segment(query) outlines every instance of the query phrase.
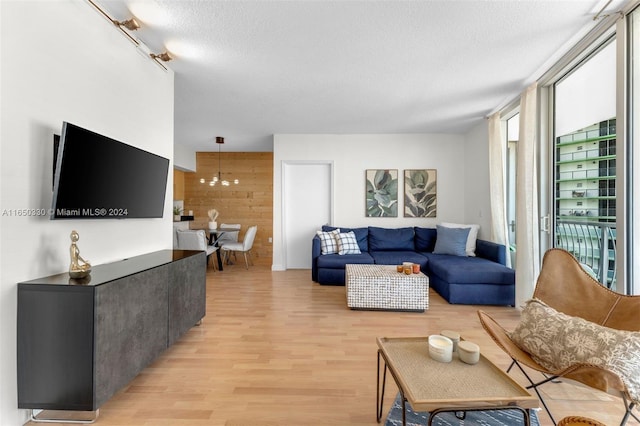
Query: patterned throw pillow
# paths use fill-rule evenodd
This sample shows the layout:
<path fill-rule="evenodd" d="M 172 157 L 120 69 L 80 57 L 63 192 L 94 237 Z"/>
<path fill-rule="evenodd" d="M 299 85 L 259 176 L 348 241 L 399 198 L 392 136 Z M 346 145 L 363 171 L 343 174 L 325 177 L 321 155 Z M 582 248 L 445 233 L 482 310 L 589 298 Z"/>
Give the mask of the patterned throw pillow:
<path fill-rule="evenodd" d="M 337 235 L 338 253 L 339 255 L 352 254 L 361 254 L 361 252 L 354 232 L 351 231 L 346 233 L 340 233 Z"/>
<path fill-rule="evenodd" d="M 327 232 L 317 231 L 317 235 L 319 236 L 321 245 L 321 254 L 325 255 L 328 254 L 334 254 L 338 253 L 337 237 L 340 232 L 340 228 Z"/>
<path fill-rule="evenodd" d="M 520 322 L 511 335 L 512 340 L 522 349 L 530 354 L 535 361 L 549 370 L 559 372 L 575 364 L 588 363 L 608 370 L 618 375 L 625 385 L 635 403 L 640 401 L 640 332 L 623 331 L 605 327 L 578 317 L 573 317 L 559 312 L 537 299 L 530 299 L 523 309 Z"/>

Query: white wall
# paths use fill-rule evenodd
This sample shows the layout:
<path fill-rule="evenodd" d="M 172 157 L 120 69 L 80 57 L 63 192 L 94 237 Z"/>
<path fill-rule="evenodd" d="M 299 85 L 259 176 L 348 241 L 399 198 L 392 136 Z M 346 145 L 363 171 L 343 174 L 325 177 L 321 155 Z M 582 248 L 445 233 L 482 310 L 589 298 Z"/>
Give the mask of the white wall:
<path fill-rule="evenodd" d="M 1 54 L 0 207 L 1 216 L 0 259 L 0 378 L 0 425 L 22 425 L 26 420 L 26 411 L 17 409 L 16 370 L 16 307 L 18 282 L 65 271 L 68 267 L 69 233 L 74 229 L 79 231 L 81 255 L 95 265 L 162 249 L 171 249 L 171 229 L 172 173 L 169 174 L 163 219 L 139 220 L 78 220 L 50 221 L 48 217 L 15 216 L 14 209 L 50 209 L 52 193 L 52 142 L 54 133 L 60 133 L 62 121 L 68 121 L 165 157 L 173 159 L 173 73 L 164 71 L 138 53 L 132 44 L 85 1 L 0 1 Z"/>
<path fill-rule="evenodd" d="M 307 135 L 280 134 L 274 136 L 274 205 L 273 270 L 282 270 L 284 266 L 282 231 L 282 196 L 281 165 L 283 160 L 325 160 L 334 162 L 334 225 L 349 227 L 371 226 L 390 227 L 419 226 L 432 227 L 441 222 L 464 222 L 467 218 L 465 207 L 465 137 L 461 135 L 427 134 L 405 135 Z M 437 218 L 404 218 L 403 207 L 403 173 L 405 169 L 437 169 Z M 365 169 L 398 169 L 399 183 L 399 215 L 395 218 L 369 218 L 365 216 Z"/>
<path fill-rule="evenodd" d="M 184 145 L 174 144 L 174 167 L 178 169 L 183 171 L 194 172 L 196 171 L 196 153 L 194 149 Z"/>
<path fill-rule="evenodd" d="M 464 218 L 464 223 L 474 223 L 480 225 L 478 237 L 487 240 L 491 240 L 491 212 L 490 197 L 488 135 L 488 120 L 484 120 L 464 136 L 465 140 L 464 144 L 465 148 L 464 171 L 465 175 L 464 196 L 465 203 Z"/>

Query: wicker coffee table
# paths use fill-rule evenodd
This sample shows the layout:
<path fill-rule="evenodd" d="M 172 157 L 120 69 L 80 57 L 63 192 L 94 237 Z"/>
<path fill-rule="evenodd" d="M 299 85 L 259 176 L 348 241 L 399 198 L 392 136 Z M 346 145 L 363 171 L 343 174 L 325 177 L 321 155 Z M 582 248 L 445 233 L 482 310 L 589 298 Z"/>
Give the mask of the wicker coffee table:
<path fill-rule="evenodd" d="M 348 307 L 352 309 L 393 310 L 422 312 L 428 308 L 428 277 L 422 273 L 406 275 L 397 271 L 395 265 L 347 264 L 345 271 L 345 284 Z"/>
<path fill-rule="evenodd" d="M 530 426 L 530 409 L 538 407 L 538 400 L 494 364 L 481 355 L 479 363 L 474 365 L 465 364 L 458 359 L 456 353 L 451 363 L 441 363 L 430 358 L 428 354 L 428 341 L 426 337 L 419 338 L 378 338 L 377 409 L 377 422 L 381 421 L 387 369 L 390 371 L 399 389 L 402 402 L 403 424 L 406 424 L 405 413 L 407 400 L 415 411 L 430 411 L 428 426 L 438 413 L 514 409 L 522 411 L 525 426 Z M 382 383 L 380 383 L 381 357 L 384 362 Z"/>

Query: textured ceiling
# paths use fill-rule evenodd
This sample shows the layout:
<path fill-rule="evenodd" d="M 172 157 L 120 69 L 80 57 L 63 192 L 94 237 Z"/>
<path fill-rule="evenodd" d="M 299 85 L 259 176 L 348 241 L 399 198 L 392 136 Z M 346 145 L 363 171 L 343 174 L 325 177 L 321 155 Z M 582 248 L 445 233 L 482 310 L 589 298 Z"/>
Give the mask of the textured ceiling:
<path fill-rule="evenodd" d="M 595 24 L 592 17 L 607 2 L 603 0 L 532 0 L 316 1 L 103 0 L 98 3 L 115 19 L 123 20 L 135 15 L 143 25 L 135 34 L 156 53 L 167 48 L 177 58 L 167 64 L 175 73 L 175 142 L 202 151 L 216 151 L 215 136 L 225 136 L 225 151 L 271 151 L 273 133 L 465 133 L 493 110 L 511 100 Z M 623 1 L 613 1 L 608 9 L 619 8 Z"/>

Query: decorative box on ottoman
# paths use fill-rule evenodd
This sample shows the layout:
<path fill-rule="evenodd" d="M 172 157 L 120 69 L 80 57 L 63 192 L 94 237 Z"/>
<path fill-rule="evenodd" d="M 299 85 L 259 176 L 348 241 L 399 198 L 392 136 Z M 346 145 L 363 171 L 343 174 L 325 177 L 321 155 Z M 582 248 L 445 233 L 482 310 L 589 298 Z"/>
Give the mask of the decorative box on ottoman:
<path fill-rule="evenodd" d="M 395 265 L 346 264 L 345 273 L 345 283 L 348 307 L 352 309 L 371 309 L 409 311 L 417 311 L 422 312 L 428 308 L 428 293 L 429 281 L 427 276 L 421 273 L 407 275 L 397 271 Z"/>

